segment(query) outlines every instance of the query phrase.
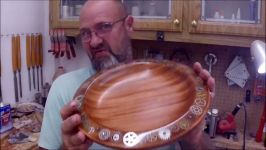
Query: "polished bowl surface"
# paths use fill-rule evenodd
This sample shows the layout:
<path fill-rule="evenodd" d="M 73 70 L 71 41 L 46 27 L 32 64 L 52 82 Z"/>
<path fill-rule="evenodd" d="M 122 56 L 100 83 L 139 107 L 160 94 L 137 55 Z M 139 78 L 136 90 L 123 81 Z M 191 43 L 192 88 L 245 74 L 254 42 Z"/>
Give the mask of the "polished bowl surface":
<path fill-rule="evenodd" d="M 156 147 L 170 142 L 182 136 L 197 124 L 199 123 L 206 111 L 209 105 L 209 94 L 208 90 L 203 84 L 201 80 L 196 76 L 191 68 L 183 65 L 168 61 L 137 61 L 125 64 L 121 64 L 113 68 L 102 71 L 86 81 L 83 84 L 77 92 L 75 98 L 81 100 L 81 105 L 80 110 L 82 115 L 83 123 L 81 130 L 91 139 L 101 144 L 116 148 L 143 148 Z M 146 142 L 151 140 L 151 136 L 157 137 L 154 142 Z M 120 139 L 117 141 L 112 140 L 114 135 Z"/>

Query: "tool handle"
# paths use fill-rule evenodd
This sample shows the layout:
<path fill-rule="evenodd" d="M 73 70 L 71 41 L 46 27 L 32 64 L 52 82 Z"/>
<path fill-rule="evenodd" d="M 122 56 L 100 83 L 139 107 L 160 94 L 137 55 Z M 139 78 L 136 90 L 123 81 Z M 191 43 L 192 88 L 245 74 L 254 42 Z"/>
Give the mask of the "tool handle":
<path fill-rule="evenodd" d="M 36 62 L 35 63 L 38 68 L 39 64 L 39 38 L 38 34 L 35 38 L 35 60 Z"/>
<path fill-rule="evenodd" d="M 41 33 L 39 36 L 39 51 L 40 49 L 39 54 L 39 65 L 42 66 L 43 64 L 43 38 Z"/>
<path fill-rule="evenodd" d="M 18 71 L 21 71 L 21 50 L 20 39 L 20 35 L 17 35 L 16 38 L 16 44 L 17 58 L 17 63 Z"/>
<path fill-rule="evenodd" d="M 12 62 L 13 72 L 16 72 L 18 67 L 17 58 L 16 44 L 16 40 L 15 36 L 12 36 L 11 40 L 12 46 Z"/>
<path fill-rule="evenodd" d="M 31 65 L 31 37 L 28 35 L 26 35 L 26 60 L 27 68 L 30 69 Z"/>
<path fill-rule="evenodd" d="M 35 67 L 36 63 L 35 58 L 35 37 L 33 33 L 31 36 L 31 61 L 32 67 Z"/>

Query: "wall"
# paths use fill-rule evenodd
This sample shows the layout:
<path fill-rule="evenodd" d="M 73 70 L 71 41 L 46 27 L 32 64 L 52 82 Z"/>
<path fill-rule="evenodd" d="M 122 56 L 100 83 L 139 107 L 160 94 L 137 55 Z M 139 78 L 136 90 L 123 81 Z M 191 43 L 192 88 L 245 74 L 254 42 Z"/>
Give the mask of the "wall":
<path fill-rule="evenodd" d="M 34 33 L 43 33 L 44 44 L 44 63 L 43 70 L 44 82 L 51 82 L 51 77 L 55 67 L 53 58 L 46 54 L 46 51 L 50 48 L 48 31 L 49 27 L 48 21 L 49 19 L 49 1 L 24 0 L 24 1 L 19 0 L 15 1 L 15 0 L 10 1 L 4 0 L 6 1 L 1 1 L 1 72 L 1 87 L 3 95 L 3 102 L 13 103 L 15 102 L 13 76 L 12 68 L 11 43 L 11 34 Z M 23 96 L 19 101 L 32 101 L 36 90 L 29 91 L 28 80 L 28 73 L 27 73 L 25 57 L 26 57 L 25 50 L 25 35 L 21 35 L 21 41 L 22 73 L 21 71 L 22 78 L 22 82 Z"/>
<path fill-rule="evenodd" d="M 10 1 L 1 1 L 1 56 L 1 80 L 2 98 L 4 102 L 13 104 L 15 103 L 14 84 L 12 66 L 11 39 L 12 34 L 38 33 L 42 33 L 43 37 L 43 50 L 44 58 L 43 73 L 44 83 L 47 82 L 51 84 L 53 76 L 58 66 L 63 66 L 67 72 L 75 70 L 84 67 L 88 66 L 90 62 L 85 51 L 81 47 L 80 41 L 81 40 L 77 39 L 77 45 L 75 45 L 76 58 L 71 58 L 70 60 L 64 57 L 55 59 L 53 55 L 47 51 L 50 49 L 49 24 L 49 1 L 47 0 L 42 1 L 32 0 L 23 1 L 19 0 L 14 0 Z M 33 84 L 31 92 L 29 91 L 28 80 L 28 74 L 26 66 L 26 48 L 26 40 L 25 35 L 21 35 L 21 46 L 22 68 L 21 72 L 22 80 L 23 97 L 18 99 L 21 101 L 30 101 L 34 100 L 34 96 L 38 89 L 33 90 Z M 30 77 L 32 78 L 32 72 Z"/>
<path fill-rule="evenodd" d="M 83 48 L 82 48 L 80 39 L 77 36 L 76 40 L 76 44 L 74 45 L 75 53 L 76 53 L 76 57 L 72 57 L 69 59 L 67 59 L 65 55 L 62 57 L 56 58 L 55 61 L 55 67 L 63 66 L 66 72 L 68 72 L 79 69 L 80 68 L 87 67 L 91 64 L 86 52 Z M 52 55 L 50 54 L 49 54 L 50 56 Z"/>

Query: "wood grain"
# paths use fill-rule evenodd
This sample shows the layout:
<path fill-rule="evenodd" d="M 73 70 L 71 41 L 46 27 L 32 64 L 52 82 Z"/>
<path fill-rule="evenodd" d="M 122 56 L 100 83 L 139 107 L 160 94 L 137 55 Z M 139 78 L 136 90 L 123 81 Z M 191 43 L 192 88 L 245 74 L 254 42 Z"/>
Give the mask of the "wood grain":
<path fill-rule="evenodd" d="M 187 72 L 182 70 L 188 69 L 183 66 L 179 65 L 174 67 L 155 63 L 135 63 L 131 64 L 120 66 L 101 75 L 89 85 L 85 95 L 84 110 L 91 119 L 103 126 L 121 131 L 128 131 L 141 132 L 161 127 L 166 125 L 182 116 L 189 108 L 194 101 L 195 95 L 195 84 L 194 84 L 192 72 Z"/>

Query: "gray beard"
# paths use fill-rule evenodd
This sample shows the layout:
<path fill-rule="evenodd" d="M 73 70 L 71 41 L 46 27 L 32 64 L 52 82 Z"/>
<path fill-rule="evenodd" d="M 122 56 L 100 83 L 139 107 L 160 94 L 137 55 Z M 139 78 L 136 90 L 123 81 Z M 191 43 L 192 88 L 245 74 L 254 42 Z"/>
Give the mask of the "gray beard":
<path fill-rule="evenodd" d="M 97 59 L 94 59 L 92 63 L 95 70 L 97 71 L 101 71 L 103 70 L 111 67 L 118 64 L 120 62 L 117 59 L 117 58 L 112 55 L 108 55 L 108 56 L 101 57 Z"/>

